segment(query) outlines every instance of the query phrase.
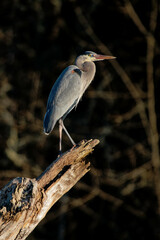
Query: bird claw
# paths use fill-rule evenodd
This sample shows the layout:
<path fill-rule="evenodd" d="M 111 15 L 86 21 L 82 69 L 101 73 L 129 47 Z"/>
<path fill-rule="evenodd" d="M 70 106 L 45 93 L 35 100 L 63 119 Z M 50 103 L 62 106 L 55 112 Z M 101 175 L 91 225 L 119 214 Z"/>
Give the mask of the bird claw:
<path fill-rule="evenodd" d="M 62 153 L 62 151 L 60 150 L 58 155 L 57 158 L 61 157 Z"/>
<path fill-rule="evenodd" d="M 75 143 L 71 149 L 72 152 L 77 145 Z"/>

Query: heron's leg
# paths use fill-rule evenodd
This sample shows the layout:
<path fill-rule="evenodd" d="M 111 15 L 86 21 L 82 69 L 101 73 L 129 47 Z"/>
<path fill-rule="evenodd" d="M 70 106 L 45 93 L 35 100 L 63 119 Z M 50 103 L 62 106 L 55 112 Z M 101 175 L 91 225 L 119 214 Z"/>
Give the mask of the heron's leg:
<path fill-rule="evenodd" d="M 62 151 L 62 132 L 63 128 L 61 122 L 62 121 L 60 118 L 59 123 L 59 152 L 61 155 Z"/>
<path fill-rule="evenodd" d="M 64 125 L 63 120 L 62 119 L 58 120 L 62 122 L 60 123 L 62 127 L 66 133 L 68 137 L 73 145 L 77 145 L 76 144 L 73 139 L 72 139 L 65 126 Z"/>

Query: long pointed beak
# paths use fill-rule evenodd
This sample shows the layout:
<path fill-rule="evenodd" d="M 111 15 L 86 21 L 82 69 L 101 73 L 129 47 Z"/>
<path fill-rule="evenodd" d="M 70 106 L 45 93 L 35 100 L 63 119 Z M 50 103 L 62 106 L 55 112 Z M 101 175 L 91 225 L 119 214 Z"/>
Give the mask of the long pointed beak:
<path fill-rule="evenodd" d="M 104 60 L 107 59 L 105 60 L 114 59 L 117 57 L 112 56 L 102 55 L 96 54 L 95 56 L 96 60 Z"/>

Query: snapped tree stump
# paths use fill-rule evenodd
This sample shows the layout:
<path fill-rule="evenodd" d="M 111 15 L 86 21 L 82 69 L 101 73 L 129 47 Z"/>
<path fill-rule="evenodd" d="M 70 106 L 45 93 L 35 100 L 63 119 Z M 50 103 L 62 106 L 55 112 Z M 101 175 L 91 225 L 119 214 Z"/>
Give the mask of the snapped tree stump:
<path fill-rule="evenodd" d="M 92 152 L 94 147 L 99 143 L 99 140 L 90 140 L 88 141 L 83 141 L 78 145 L 73 148 L 67 152 L 63 154 L 52 163 L 37 179 L 33 179 L 18 177 L 9 182 L 0 192 L 0 240 L 12 240 L 25 239 L 45 216 L 46 214 L 53 205 L 59 199 L 76 184 L 76 182 L 86 174 L 89 170 L 90 162 L 86 161 L 85 158 L 88 154 Z"/>

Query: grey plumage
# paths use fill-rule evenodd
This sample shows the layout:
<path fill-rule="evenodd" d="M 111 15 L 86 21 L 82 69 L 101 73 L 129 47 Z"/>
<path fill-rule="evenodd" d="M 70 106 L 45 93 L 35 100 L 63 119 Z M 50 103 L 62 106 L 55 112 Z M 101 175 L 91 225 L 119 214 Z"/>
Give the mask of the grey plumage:
<path fill-rule="evenodd" d="M 107 59 L 113 59 L 114 57 L 102 55 L 99 55 L 93 52 L 88 51 L 76 58 L 75 65 L 71 65 L 66 68 L 60 75 L 53 86 L 49 95 L 46 113 L 44 119 L 44 133 L 49 134 L 53 129 L 57 121 L 59 120 L 60 126 L 60 152 L 61 150 L 61 143 L 62 129 L 64 129 L 72 142 L 74 142 L 68 133 L 63 123 L 64 119 L 71 110 L 77 105 L 83 94 L 89 85 L 92 81 L 95 75 L 96 69 L 94 61 L 97 61 Z"/>
<path fill-rule="evenodd" d="M 47 109 L 44 120 L 44 131 L 47 135 L 48 134 L 52 131 L 58 119 L 62 118 L 64 119 L 67 114 L 75 107 L 77 102 L 78 102 L 78 98 L 80 93 L 81 87 L 81 81 L 80 76 L 75 72 L 71 73 L 74 69 L 78 69 L 78 67 L 71 65 L 64 70 L 56 81 L 52 88 L 48 98 Z"/>

